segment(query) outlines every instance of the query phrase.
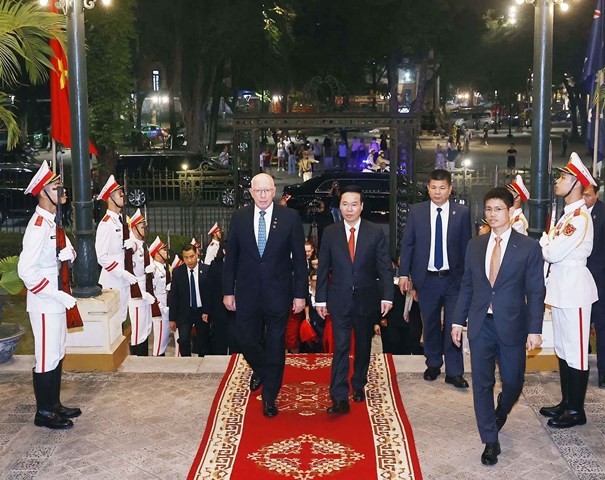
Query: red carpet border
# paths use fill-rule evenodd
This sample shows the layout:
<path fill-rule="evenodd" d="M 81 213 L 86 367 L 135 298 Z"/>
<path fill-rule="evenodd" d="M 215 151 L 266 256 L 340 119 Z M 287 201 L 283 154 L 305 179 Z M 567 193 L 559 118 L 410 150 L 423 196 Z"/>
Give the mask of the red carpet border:
<path fill-rule="evenodd" d="M 366 389 L 367 401 L 362 403 L 351 403 L 351 412 L 346 415 L 327 415 L 324 410 L 331 404 L 328 391 L 330 375 L 331 355 L 325 354 L 287 355 L 284 383 L 276 403 L 280 411 L 277 417 L 269 419 L 263 416 L 260 390 L 251 394 L 248 387 L 251 370 L 241 354 L 233 356 L 215 397 L 200 446 L 188 476 L 189 480 L 222 479 L 245 480 L 253 479 L 336 480 L 369 480 L 373 479 L 404 480 L 417 480 L 422 478 L 411 427 L 407 418 L 396 381 L 396 372 L 390 355 L 376 354 L 372 356 Z"/>

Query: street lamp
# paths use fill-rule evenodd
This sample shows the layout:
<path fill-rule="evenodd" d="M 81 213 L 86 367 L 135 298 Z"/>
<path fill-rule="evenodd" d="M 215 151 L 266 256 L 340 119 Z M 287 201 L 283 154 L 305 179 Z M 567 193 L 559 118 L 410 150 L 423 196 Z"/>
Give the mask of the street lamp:
<path fill-rule="evenodd" d="M 72 173 L 72 189 L 73 195 L 75 248 L 78 255 L 78 261 L 74 262 L 73 275 L 74 283 L 73 292 L 76 297 L 87 298 L 101 295 L 101 290 L 98 285 L 98 268 L 94 244 L 93 207 L 90 166 L 88 114 L 88 103 L 84 19 L 84 9 L 93 9 L 98 0 L 58 0 L 53 3 L 67 17 L 67 48 L 70 106 Z M 39 0 L 42 6 L 48 5 L 50 0 Z M 102 0 L 103 5 L 108 5 L 111 0 Z"/>
<path fill-rule="evenodd" d="M 546 222 L 550 200 L 548 170 L 551 121 L 552 74 L 554 5 L 558 4 L 563 12 L 567 11 L 569 7 L 568 1 L 562 0 L 515 0 L 518 5 L 531 4 L 535 6 L 534 26 L 533 93 L 531 162 L 530 166 L 532 199 L 528 202 L 530 207 L 529 232 L 531 236 L 539 237 L 546 227 Z"/>

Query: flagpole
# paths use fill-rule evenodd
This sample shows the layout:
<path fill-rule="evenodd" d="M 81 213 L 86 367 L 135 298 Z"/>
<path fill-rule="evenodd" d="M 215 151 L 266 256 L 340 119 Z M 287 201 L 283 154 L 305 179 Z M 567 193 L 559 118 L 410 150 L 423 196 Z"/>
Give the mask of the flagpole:
<path fill-rule="evenodd" d="M 55 174 L 56 172 L 56 143 L 55 139 L 51 137 L 51 145 L 52 165 L 52 170 Z M 61 180 L 64 182 L 64 179 Z"/>
<path fill-rule="evenodd" d="M 600 100 L 600 96 L 598 92 L 600 87 L 602 83 L 603 71 L 599 70 L 595 78 L 596 84 L 594 99 L 595 99 L 595 104 L 593 107 L 592 122 L 594 126 L 593 151 L 593 167 L 592 171 L 593 177 L 597 178 L 597 167 L 599 151 L 599 135 L 600 129 L 599 125 L 600 121 L 600 106 L 601 102 Z"/>
<path fill-rule="evenodd" d="M 89 149 L 89 120 L 84 19 L 84 5 L 91 5 L 90 0 L 70 0 L 67 12 L 67 47 L 71 132 L 72 186 L 73 184 L 72 203 L 74 210 L 74 235 L 76 239 L 75 247 L 79 260 L 73 264 L 74 284 L 73 291 L 75 297 L 88 298 L 102 294 L 98 283 L 98 267 L 95 249 L 95 232 L 92 213 L 93 209 L 91 178 L 91 167 Z"/>

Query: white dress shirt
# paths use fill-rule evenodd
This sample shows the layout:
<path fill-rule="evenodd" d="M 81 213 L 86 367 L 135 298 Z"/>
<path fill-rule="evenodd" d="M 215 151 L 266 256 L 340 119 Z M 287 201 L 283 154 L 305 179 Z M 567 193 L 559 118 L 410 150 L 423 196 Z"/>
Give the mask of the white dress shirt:
<path fill-rule="evenodd" d="M 485 258 L 485 270 L 486 276 L 489 281 L 490 268 L 492 253 L 495 247 L 496 243 L 495 239 L 497 235 L 492 231 L 488 242 Z M 500 247 L 501 258 L 500 259 L 500 264 L 502 267 L 502 261 L 504 257 L 508 242 L 511 234 L 512 228 L 509 228 L 499 236 L 501 238 Z M 487 313 L 490 314 L 494 314 L 490 306 Z"/>
<path fill-rule="evenodd" d="M 202 308 L 202 303 L 199 288 L 199 264 L 197 264 L 193 270 L 194 279 L 196 296 L 197 308 Z M 191 292 L 191 269 L 187 266 L 187 272 L 189 288 Z M 191 307 L 191 302 L 190 305 Z"/>
<path fill-rule="evenodd" d="M 447 234 L 450 205 L 449 200 L 439 207 L 431 201 L 430 206 L 431 238 L 430 243 L 431 247 L 429 256 L 428 271 L 449 270 L 449 265 L 447 249 Z M 442 241 L 443 261 L 443 265 L 440 270 L 436 268 L 434 263 L 435 249 L 435 243 L 436 231 L 435 233 L 437 214 L 437 208 L 441 208 L 442 230 Z"/>
<path fill-rule="evenodd" d="M 265 211 L 266 213 L 264 217 L 265 221 L 266 229 L 266 240 L 268 241 L 269 236 L 271 228 L 270 228 L 272 220 L 272 216 L 274 204 L 273 205 L 273 201 Z M 258 226 L 260 217 L 260 213 L 261 209 L 259 209 L 255 204 L 254 211 L 254 219 L 253 223 L 254 227 L 254 233 L 258 245 Z"/>

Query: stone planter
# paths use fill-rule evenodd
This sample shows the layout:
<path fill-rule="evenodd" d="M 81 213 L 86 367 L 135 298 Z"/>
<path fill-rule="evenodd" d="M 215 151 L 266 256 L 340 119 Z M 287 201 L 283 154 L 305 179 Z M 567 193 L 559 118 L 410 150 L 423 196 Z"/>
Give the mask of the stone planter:
<path fill-rule="evenodd" d="M 11 359 L 15 351 L 21 337 L 25 333 L 25 329 L 19 325 L 7 323 L 2 323 L 0 326 L 0 364 L 7 362 Z"/>

